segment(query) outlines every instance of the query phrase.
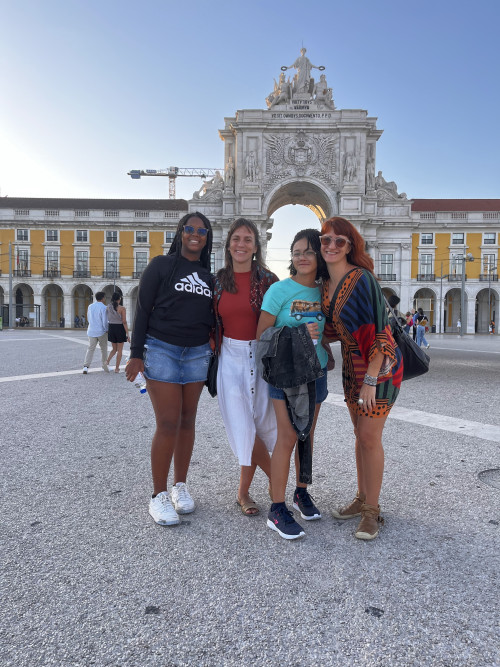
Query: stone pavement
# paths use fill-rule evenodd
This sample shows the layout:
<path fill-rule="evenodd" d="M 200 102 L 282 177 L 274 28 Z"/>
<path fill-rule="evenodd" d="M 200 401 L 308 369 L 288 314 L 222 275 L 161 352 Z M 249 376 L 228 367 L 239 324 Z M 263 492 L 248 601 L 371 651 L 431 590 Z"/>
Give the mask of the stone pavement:
<path fill-rule="evenodd" d="M 331 517 L 330 509 L 352 498 L 356 488 L 352 428 L 341 398 L 339 347 L 333 346 L 338 369 L 329 374 L 330 397 L 321 410 L 317 431 L 312 491 L 324 519 L 304 524 L 307 538 L 290 544 L 266 527 L 267 483 L 262 473 L 256 476 L 252 492 L 263 512 L 257 518 L 244 517 L 235 504 L 238 468 L 227 444 L 216 401 L 204 391 L 199 407 L 196 442 L 189 482 L 197 510 L 176 527 L 157 527 L 146 512 L 150 490 L 149 448 L 154 426 L 150 402 L 119 375 L 98 371 L 98 350 L 94 358 L 95 373 L 81 374 L 86 341 L 85 332 L 0 331 L 0 365 L 2 505 L 0 634 L 2 666 L 63 666 L 284 665 L 481 667 L 500 664 L 498 623 L 499 483 L 498 470 L 500 434 L 500 337 L 430 336 L 432 371 L 426 376 L 406 383 L 385 430 L 386 469 L 381 501 L 386 522 L 379 539 L 367 544 L 352 537 L 357 521 L 340 522 Z"/>

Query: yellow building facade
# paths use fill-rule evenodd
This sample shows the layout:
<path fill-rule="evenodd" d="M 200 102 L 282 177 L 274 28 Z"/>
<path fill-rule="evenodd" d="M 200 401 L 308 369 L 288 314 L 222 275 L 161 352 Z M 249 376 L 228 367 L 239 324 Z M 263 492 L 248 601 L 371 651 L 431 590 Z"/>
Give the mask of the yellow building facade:
<path fill-rule="evenodd" d="M 187 202 L 183 200 L 116 200 L 3 198 L 0 201 L 0 301 L 4 324 L 8 325 L 10 294 L 12 294 L 13 314 L 18 326 L 65 327 L 84 326 L 87 309 L 97 291 L 104 291 L 109 299 L 114 290 L 122 293 L 129 320 L 132 321 L 140 275 L 151 258 L 168 251 L 180 219 L 187 211 Z"/>
<path fill-rule="evenodd" d="M 80 325 L 95 292 L 104 291 L 109 299 L 114 290 L 121 292 L 130 324 L 133 319 L 140 275 L 151 258 L 167 252 L 180 219 L 196 203 L 182 200 L 45 199 L 0 197 L 0 304 L 5 327 L 8 323 L 11 294 L 14 318 L 23 319 L 23 325 L 47 327 L 70 327 Z M 386 296 L 395 295 L 400 298 L 399 310 L 403 313 L 420 306 L 428 316 L 431 330 L 446 333 L 458 332 L 457 323 L 468 333 L 488 333 L 491 322 L 497 323 L 499 298 L 498 265 L 500 226 L 500 200 L 458 200 L 416 199 L 404 201 L 411 206 L 410 213 L 395 222 L 387 223 L 367 216 L 350 217 L 367 241 L 367 246 L 374 259 L 375 271 Z M 236 215 L 213 223 L 214 235 L 212 265 L 214 271 L 223 265 L 226 231 Z M 261 234 L 261 242 L 265 251 L 268 223 Z"/>

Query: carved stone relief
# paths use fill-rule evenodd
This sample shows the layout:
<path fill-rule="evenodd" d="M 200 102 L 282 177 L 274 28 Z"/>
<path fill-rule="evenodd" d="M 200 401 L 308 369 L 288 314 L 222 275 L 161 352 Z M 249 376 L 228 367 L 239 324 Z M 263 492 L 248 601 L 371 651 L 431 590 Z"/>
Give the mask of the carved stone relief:
<path fill-rule="evenodd" d="M 355 182 L 357 175 L 357 162 L 355 154 L 353 152 L 349 152 L 345 155 L 344 162 L 344 170 L 343 174 L 345 182 L 350 183 Z"/>
<path fill-rule="evenodd" d="M 312 177 L 332 186 L 337 185 L 337 155 L 338 138 L 328 134 L 310 134 L 302 130 L 292 134 L 279 133 L 266 137 L 264 189 L 268 190 L 276 184 L 289 177 Z"/>

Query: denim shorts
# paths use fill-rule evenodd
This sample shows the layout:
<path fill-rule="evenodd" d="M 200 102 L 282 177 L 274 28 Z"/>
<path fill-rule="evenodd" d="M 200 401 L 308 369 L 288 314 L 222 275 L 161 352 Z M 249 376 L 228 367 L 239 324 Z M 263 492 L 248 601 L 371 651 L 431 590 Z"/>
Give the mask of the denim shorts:
<path fill-rule="evenodd" d="M 178 384 L 184 384 L 196 382 L 205 382 L 210 358 L 212 353 L 209 343 L 194 347 L 183 347 L 167 343 L 148 335 L 145 342 L 144 363 L 144 374 L 146 378 L 157 381 Z"/>
<path fill-rule="evenodd" d="M 316 404 L 322 403 L 326 398 L 328 394 L 327 379 L 327 371 L 326 366 L 323 370 L 323 376 L 315 380 L 316 390 Z M 272 399 L 285 400 L 285 395 L 283 390 L 276 388 L 269 384 L 268 385 L 269 397 Z"/>

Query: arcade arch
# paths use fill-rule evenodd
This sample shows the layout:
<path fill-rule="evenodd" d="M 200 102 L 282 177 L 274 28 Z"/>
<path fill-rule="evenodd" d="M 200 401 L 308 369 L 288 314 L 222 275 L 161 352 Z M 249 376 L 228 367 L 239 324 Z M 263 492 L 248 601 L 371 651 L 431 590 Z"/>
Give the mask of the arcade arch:
<path fill-rule="evenodd" d="M 73 312 L 65 315 L 69 318 L 72 323 L 77 314 L 80 318 L 83 314 L 86 318 L 88 306 L 92 303 L 93 297 L 93 292 L 90 287 L 84 284 L 80 284 L 75 286 L 72 292 L 72 308 Z"/>
<path fill-rule="evenodd" d="M 465 325 L 464 319 L 461 315 L 461 290 L 458 288 L 452 288 L 445 294 L 443 308 L 444 308 L 443 317 L 443 324 L 444 322 L 443 332 L 454 332 L 458 333 L 457 323 L 460 319 L 463 328 Z M 467 313 L 467 308 L 468 298 L 467 293 L 465 293 L 465 310 Z"/>
<path fill-rule="evenodd" d="M 436 296 L 433 290 L 427 288 L 423 288 L 416 291 L 414 295 L 413 306 L 415 309 L 422 308 L 425 314 L 427 315 L 430 327 L 436 324 Z"/>
<path fill-rule="evenodd" d="M 123 296 L 123 293 L 121 289 L 118 285 L 112 286 L 114 285 L 106 285 L 102 290 L 105 294 L 106 301 L 107 303 L 111 303 L 111 298 L 114 292 L 116 292 Z"/>
<path fill-rule="evenodd" d="M 48 284 L 42 291 L 43 317 L 44 319 L 43 326 L 50 327 L 59 327 L 61 319 L 64 317 L 64 297 L 62 288 L 56 284 Z"/>
<path fill-rule="evenodd" d="M 475 331 L 478 333 L 488 333 L 490 322 L 496 319 L 497 312 L 498 296 L 495 289 L 491 288 L 485 288 L 480 290 L 476 296 L 475 319 Z"/>

